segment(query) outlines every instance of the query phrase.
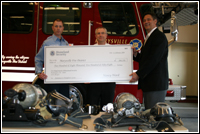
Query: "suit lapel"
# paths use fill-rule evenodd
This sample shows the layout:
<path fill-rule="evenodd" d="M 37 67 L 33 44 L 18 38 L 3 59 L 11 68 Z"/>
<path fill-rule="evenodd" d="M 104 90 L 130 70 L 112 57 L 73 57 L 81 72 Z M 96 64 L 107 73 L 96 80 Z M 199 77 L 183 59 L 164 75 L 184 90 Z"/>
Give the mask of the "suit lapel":
<path fill-rule="evenodd" d="M 148 40 L 145 42 L 144 41 L 145 45 L 144 46 L 148 44 L 148 43 L 151 39 L 151 37 L 152 39 L 154 35 L 158 30 L 158 28 L 156 28 L 151 34 L 149 38 L 148 36 Z"/>

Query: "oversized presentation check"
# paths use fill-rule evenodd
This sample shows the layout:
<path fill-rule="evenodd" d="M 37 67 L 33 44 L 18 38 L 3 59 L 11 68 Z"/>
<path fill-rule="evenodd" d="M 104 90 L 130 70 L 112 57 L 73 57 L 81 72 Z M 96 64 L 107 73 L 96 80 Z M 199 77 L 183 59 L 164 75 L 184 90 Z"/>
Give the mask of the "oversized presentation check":
<path fill-rule="evenodd" d="M 100 45 L 96 46 L 78 45 L 76 46 L 49 46 L 45 47 L 44 56 L 45 62 L 44 60 L 45 72 L 48 76 L 44 83 L 48 84 L 57 83 L 73 83 L 96 82 L 126 82 L 130 80 L 132 76 L 128 76 L 133 72 L 133 62 L 131 45 Z"/>

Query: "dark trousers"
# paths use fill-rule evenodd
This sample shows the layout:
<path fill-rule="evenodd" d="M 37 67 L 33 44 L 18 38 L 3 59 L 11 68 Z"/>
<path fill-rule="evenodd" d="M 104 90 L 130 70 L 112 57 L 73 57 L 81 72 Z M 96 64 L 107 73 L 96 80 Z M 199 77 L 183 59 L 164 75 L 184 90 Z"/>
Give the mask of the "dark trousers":
<path fill-rule="evenodd" d="M 100 105 L 102 110 L 102 108 L 103 106 L 108 104 L 109 103 L 113 103 L 114 96 L 115 92 L 116 83 L 112 82 L 113 83 L 94 83 L 88 84 L 87 94 L 88 100 L 88 104 L 93 105 Z"/>
<path fill-rule="evenodd" d="M 157 91 L 143 92 L 144 104 L 146 110 L 149 109 L 150 109 L 155 106 L 156 103 L 161 102 L 165 102 L 165 98 L 166 96 L 167 90 L 162 90 L 164 91 Z"/>
<path fill-rule="evenodd" d="M 67 97 L 68 99 L 69 97 L 69 84 L 44 84 L 44 90 L 48 93 L 54 90 L 55 90 L 61 94 Z"/>

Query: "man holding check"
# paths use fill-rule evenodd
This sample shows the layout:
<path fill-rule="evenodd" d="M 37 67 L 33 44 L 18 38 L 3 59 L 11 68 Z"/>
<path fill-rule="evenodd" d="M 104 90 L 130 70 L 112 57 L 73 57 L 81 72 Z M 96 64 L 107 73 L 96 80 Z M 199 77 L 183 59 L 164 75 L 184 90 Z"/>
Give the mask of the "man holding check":
<path fill-rule="evenodd" d="M 168 42 L 166 36 L 160 31 L 158 29 L 156 25 L 157 23 L 157 19 L 155 15 L 155 14 L 150 13 L 146 13 L 143 18 L 143 24 L 148 34 L 147 35 L 144 45 L 141 50 L 141 53 L 138 53 L 133 47 L 133 51 L 134 55 L 133 58 L 134 60 L 139 62 L 139 69 L 135 72 L 131 74 L 132 78 L 129 82 L 134 82 L 138 81 L 138 89 L 142 89 L 143 93 L 145 109 L 149 109 L 153 107 L 157 102 L 164 102 L 165 100 L 166 93 L 168 88 L 168 63 L 167 59 L 168 55 Z"/>
<path fill-rule="evenodd" d="M 59 19 L 55 19 L 57 20 L 54 20 L 52 28 L 53 32 L 54 32 L 52 36 L 48 37 L 43 43 L 43 44 L 40 49 L 38 53 L 36 54 L 35 59 L 35 75 L 36 73 L 41 80 L 47 79 L 48 76 L 43 72 L 44 56 L 44 47 L 47 46 L 68 46 L 68 42 L 63 38 L 61 34 L 62 34 L 63 30 L 64 30 L 63 21 Z M 47 93 L 52 91 L 55 90 L 63 95 L 67 97 L 69 97 L 69 85 L 67 84 L 44 84 L 44 89 L 45 89 Z"/>
<path fill-rule="evenodd" d="M 88 84 L 88 89 L 87 93 L 88 97 L 88 103 L 91 105 L 100 105 L 100 109 L 102 109 L 103 106 L 113 102 L 115 90 L 116 84 L 115 82 L 109 82 L 105 83 L 92 83 Z M 102 27 L 100 27 L 95 30 L 95 35 L 97 42 L 97 43 L 93 45 L 110 45 L 106 42 L 107 36 L 107 32 L 106 28 Z"/>

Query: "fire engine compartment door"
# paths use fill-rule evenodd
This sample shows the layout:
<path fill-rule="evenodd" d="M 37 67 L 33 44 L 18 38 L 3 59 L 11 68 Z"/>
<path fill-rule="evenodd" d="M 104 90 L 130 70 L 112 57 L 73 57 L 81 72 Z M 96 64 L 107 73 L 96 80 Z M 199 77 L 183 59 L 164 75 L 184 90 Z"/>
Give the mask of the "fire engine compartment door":
<path fill-rule="evenodd" d="M 94 11 L 93 13 L 93 8 L 87 8 L 83 7 L 83 2 L 41 2 L 40 5 L 39 25 L 38 40 L 38 51 L 46 39 L 53 34 L 52 28 L 53 22 L 56 19 L 60 19 L 63 21 L 64 29 L 62 35 L 65 40 L 70 44 L 75 45 L 88 45 L 88 24 L 89 20 L 93 21 Z M 94 33 L 95 32 L 91 33 L 94 34 Z"/>
<path fill-rule="evenodd" d="M 137 15 L 134 10 L 135 6 L 134 2 L 94 2 L 93 5 L 94 11 L 94 15 L 93 28 L 94 30 L 98 27 L 104 26 L 107 30 L 108 35 L 107 39 L 107 43 L 112 44 L 130 44 L 130 41 L 136 38 L 140 38 L 138 32 L 139 34 L 139 31 L 137 21 Z M 95 37 L 92 36 L 92 42 L 96 41 L 95 40 Z"/>
<path fill-rule="evenodd" d="M 40 2 L 40 11 L 39 20 L 38 47 L 38 51 L 41 46 L 43 42 L 48 37 L 52 35 L 53 33 L 52 29 L 53 21 L 58 18 L 64 21 L 64 30 L 62 35 L 68 42 L 74 45 L 86 45 L 91 44 L 91 45 L 95 44 L 95 29 L 102 26 L 106 28 L 108 32 L 108 37 L 107 42 L 110 44 L 129 44 L 132 39 L 136 38 L 140 38 L 138 33 L 139 33 L 136 14 L 134 10 L 134 3 L 128 2 Z M 84 6 L 85 3 L 91 4 L 91 6 Z M 89 24 L 91 21 L 91 25 Z"/>

